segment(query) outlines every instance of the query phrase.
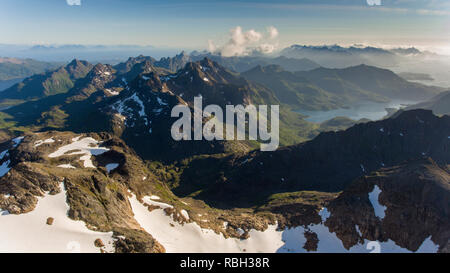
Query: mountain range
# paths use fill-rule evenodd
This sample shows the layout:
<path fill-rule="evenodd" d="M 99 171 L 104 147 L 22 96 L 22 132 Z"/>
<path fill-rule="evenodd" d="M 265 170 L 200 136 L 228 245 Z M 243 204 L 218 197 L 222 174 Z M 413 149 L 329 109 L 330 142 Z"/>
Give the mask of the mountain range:
<path fill-rule="evenodd" d="M 362 65 L 340 69 L 319 68 L 308 71 L 290 72 L 286 71 L 279 66 L 272 65 L 264 67 L 258 66 L 241 74 L 241 75 L 250 80 L 263 84 L 274 90 L 282 103 L 289 104 L 296 108 L 310 110 L 326 110 L 338 108 L 347 107 L 360 101 L 370 101 L 379 102 L 388 101 L 393 99 L 422 100 L 429 98 L 442 91 L 442 89 L 409 82 L 401 78 L 391 71 L 370 66 Z"/>
<path fill-rule="evenodd" d="M 446 92 L 442 92 L 434 97 L 427 101 L 406 107 L 405 110 L 418 109 L 427 109 L 432 110 L 434 114 L 439 115 L 449 115 L 450 113 L 450 91 L 444 91 Z"/>
<path fill-rule="evenodd" d="M 305 71 L 294 71 L 273 63 L 262 63 L 241 73 L 220 62 L 243 66 L 250 59 L 222 58 L 218 61 L 202 57 L 197 61 L 183 53 L 171 58 L 133 57 L 118 65 L 96 64 L 76 60 L 55 70 L 31 77 L 0 94 L 0 99 L 21 102 L 0 112 L 0 151 L 0 232 L 8 232 L 6 243 L 0 243 L 0 250 L 17 251 L 29 245 L 32 251 L 69 251 L 75 241 L 81 252 L 367 252 L 368 243 L 376 241 L 382 252 L 450 252 L 450 237 L 447 231 L 450 226 L 450 116 L 437 112 L 432 103 L 442 102 L 446 96 L 442 89 L 408 82 L 391 71 L 366 65 L 337 69 L 314 67 Z M 174 141 L 169 129 L 175 120 L 170 113 L 175 105 L 186 105 L 193 112 L 195 96 L 201 96 L 204 104 L 280 105 L 280 136 L 282 147 L 272 152 L 257 151 L 258 141 Z M 429 100 L 428 104 L 416 108 L 432 108 L 436 112 L 420 109 L 401 111 L 386 119 L 375 121 L 338 118 L 319 124 L 307 122 L 292 109 L 331 109 L 362 100 L 383 101 L 397 98 Z"/>
<path fill-rule="evenodd" d="M 376 47 L 359 45 L 355 45 L 347 47 L 336 45 L 310 46 L 308 45 L 292 45 L 282 50 L 279 54 L 286 57 L 293 58 L 309 58 L 321 64 L 322 66 L 334 68 L 342 68 L 362 64 L 385 67 L 393 67 L 399 65 L 407 57 L 415 57 L 416 59 L 421 57 L 433 55 L 433 53 L 427 52 L 423 52 L 413 47 L 409 48 L 399 48 L 387 49 Z"/>

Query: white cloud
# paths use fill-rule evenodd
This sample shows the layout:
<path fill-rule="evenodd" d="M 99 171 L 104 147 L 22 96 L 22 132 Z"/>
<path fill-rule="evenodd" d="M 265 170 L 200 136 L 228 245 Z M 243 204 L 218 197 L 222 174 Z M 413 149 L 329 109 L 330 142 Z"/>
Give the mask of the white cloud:
<path fill-rule="evenodd" d="M 273 26 L 269 26 L 271 27 L 267 27 L 269 28 L 267 29 L 269 34 L 270 39 L 274 39 L 278 37 L 279 33 L 277 29 Z"/>
<path fill-rule="evenodd" d="M 210 52 L 214 52 L 218 49 L 217 48 L 213 41 L 212 40 L 208 40 L 208 49 Z"/>
<path fill-rule="evenodd" d="M 75 6 L 81 6 L 81 0 L 66 0 L 67 4 L 71 6 L 77 5 Z"/>
<path fill-rule="evenodd" d="M 367 4 L 370 6 L 380 6 L 381 4 L 381 0 L 367 0 Z"/>
<path fill-rule="evenodd" d="M 223 56 L 227 57 L 234 56 L 242 56 L 251 54 L 254 50 L 265 54 L 272 53 L 277 47 L 278 43 L 274 43 L 274 39 L 278 38 L 278 31 L 275 27 L 271 26 L 267 28 L 267 35 L 266 35 L 253 29 L 251 29 L 245 32 L 243 31 L 242 27 L 238 26 L 230 30 L 229 40 L 223 46 L 219 46 L 215 45 L 213 41 L 209 40 L 208 43 L 208 48 L 210 52 L 215 53 L 219 53 Z M 268 40 L 272 40 L 272 42 L 268 42 Z"/>

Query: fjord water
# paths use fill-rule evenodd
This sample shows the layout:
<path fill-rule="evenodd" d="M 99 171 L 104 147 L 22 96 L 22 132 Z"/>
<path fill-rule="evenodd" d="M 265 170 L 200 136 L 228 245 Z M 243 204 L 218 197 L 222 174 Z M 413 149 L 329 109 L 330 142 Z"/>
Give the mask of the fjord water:
<path fill-rule="evenodd" d="M 331 110 L 323 111 L 317 111 L 297 110 L 295 111 L 306 116 L 305 120 L 312 122 L 319 123 L 338 117 L 346 117 L 355 120 L 366 118 L 374 121 L 381 119 L 388 114 L 386 108 L 390 108 L 399 109 L 409 105 L 419 103 L 416 101 L 394 100 L 384 103 L 380 103 L 365 101 L 367 102 L 361 102 L 348 108 L 343 108 Z"/>

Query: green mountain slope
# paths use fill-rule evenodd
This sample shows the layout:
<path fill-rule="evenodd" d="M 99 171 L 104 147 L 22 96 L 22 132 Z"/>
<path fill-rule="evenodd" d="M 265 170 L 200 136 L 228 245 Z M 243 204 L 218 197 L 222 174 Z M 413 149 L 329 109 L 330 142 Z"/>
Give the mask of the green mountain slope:
<path fill-rule="evenodd" d="M 31 59 L 4 58 L 0 58 L 0 81 L 13 80 L 13 79 L 22 78 L 28 77 L 32 75 L 42 73 L 48 70 L 54 69 L 60 65 L 56 63 L 43 62 Z"/>
<path fill-rule="evenodd" d="M 93 65 L 84 61 L 73 60 L 72 62 L 67 65 L 46 73 L 34 75 L 0 93 L 0 103 L 4 103 L 10 100 L 16 100 L 20 101 L 36 99 L 66 92 L 74 86 L 75 81 L 86 76 L 87 73 L 92 69 Z"/>
<path fill-rule="evenodd" d="M 326 110 L 344 107 L 347 107 L 360 101 L 368 101 L 381 102 L 393 99 L 418 100 L 429 98 L 442 90 L 440 88 L 427 86 L 409 82 L 399 77 L 391 71 L 363 65 L 344 69 L 334 69 L 320 68 L 309 71 L 293 72 L 286 71 L 279 66 L 273 65 L 264 67 L 259 66 L 240 74 L 247 79 L 262 84 L 272 89 L 280 101 L 298 109 L 313 110 Z"/>

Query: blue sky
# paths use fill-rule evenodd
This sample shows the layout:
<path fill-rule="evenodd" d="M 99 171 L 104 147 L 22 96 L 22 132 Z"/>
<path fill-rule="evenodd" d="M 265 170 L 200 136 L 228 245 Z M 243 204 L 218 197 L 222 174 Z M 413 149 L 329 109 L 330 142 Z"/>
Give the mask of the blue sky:
<path fill-rule="evenodd" d="M 0 0 L 0 44 L 134 44 L 176 48 L 195 49 L 206 48 L 210 39 L 217 44 L 226 43 L 230 29 L 241 26 L 244 31 L 254 29 L 262 33 L 270 26 L 278 28 L 277 46 L 286 46 L 294 43 L 301 44 L 346 44 L 361 43 L 377 45 L 408 45 L 450 47 L 450 0 L 368 0 L 381 2 L 381 6 L 369 6 L 366 0 L 300 0 L 296 1 L 282 0 L 277 1 L 261 0 L 230 1 L 198 0 L 189 1 L 167 0 L 163 1 L 121 0 L 81 0 L 81 5 L 68 5 L 66 0 Z"/>

